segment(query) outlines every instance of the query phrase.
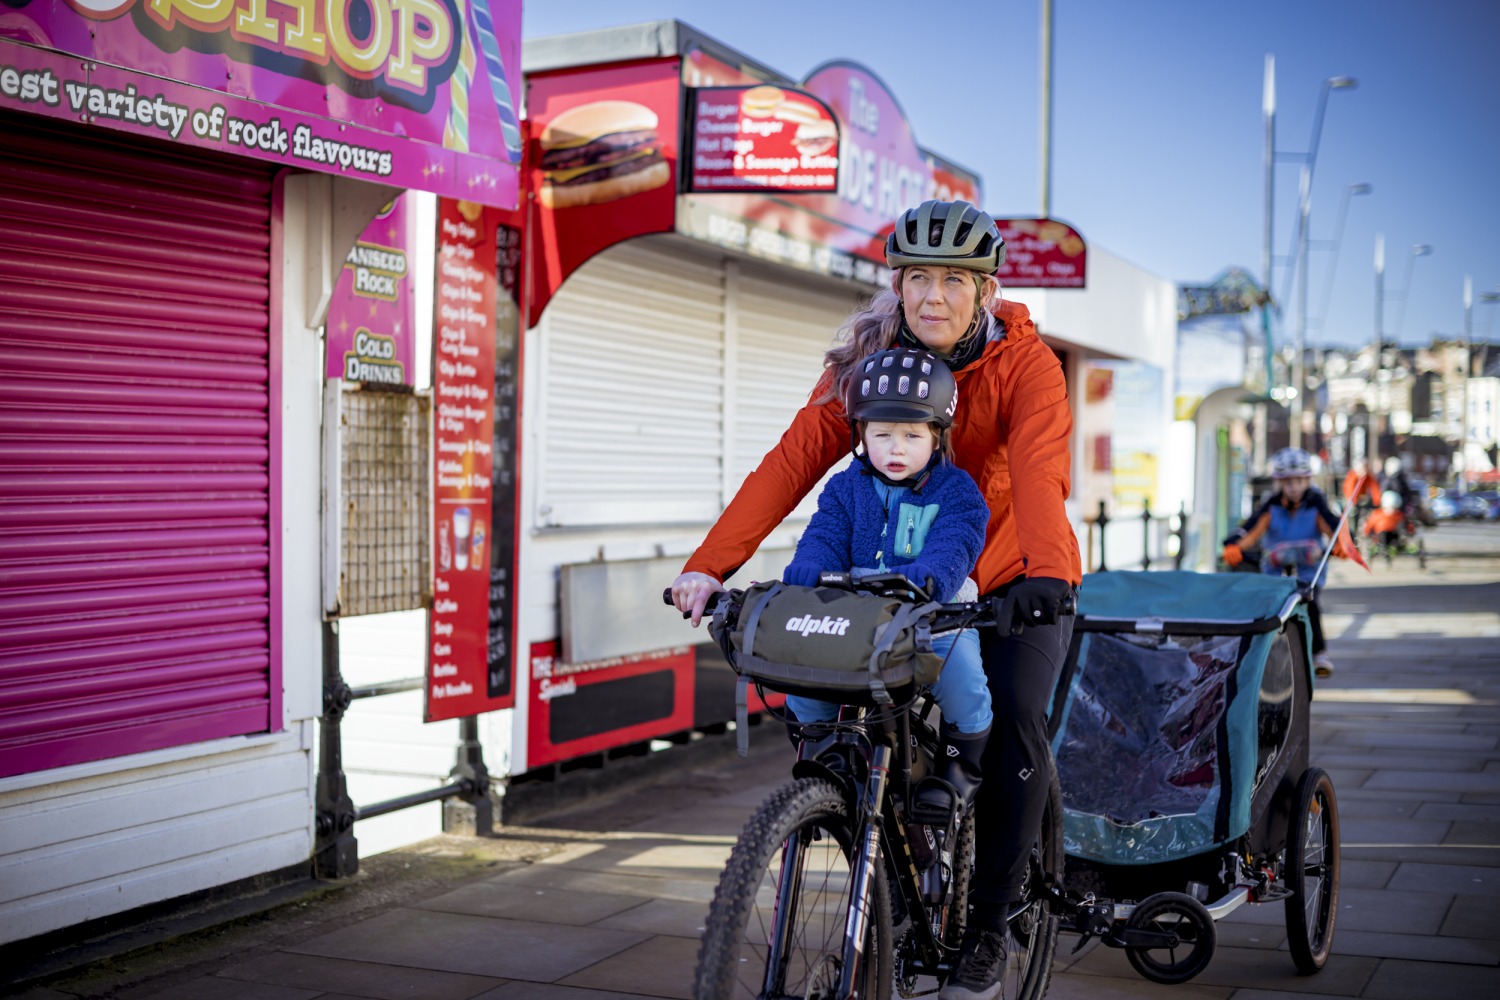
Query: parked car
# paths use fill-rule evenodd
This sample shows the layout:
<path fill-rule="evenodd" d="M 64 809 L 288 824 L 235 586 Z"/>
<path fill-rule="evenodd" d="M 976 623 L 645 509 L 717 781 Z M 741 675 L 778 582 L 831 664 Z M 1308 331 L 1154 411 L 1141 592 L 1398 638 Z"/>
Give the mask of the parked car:
<path fill-rule="evenodd" d="M 1429 501 L 1428 508 L 1433 518 L 1439 521 L 1451 520 L 1459 516 L 1459 507 L 1458 502 L 1455 498 L 1444 493 L 1440 493 Z"/>
<path fill-rule="evenodd" d="M 1482 490 L 1472 492 L 1466 495 L 1462 507 L 1463 512 L 1466 516 L 1477 519 L 1490 520 L 1500 519 L 1500 491 L 1492 490 Z"/>

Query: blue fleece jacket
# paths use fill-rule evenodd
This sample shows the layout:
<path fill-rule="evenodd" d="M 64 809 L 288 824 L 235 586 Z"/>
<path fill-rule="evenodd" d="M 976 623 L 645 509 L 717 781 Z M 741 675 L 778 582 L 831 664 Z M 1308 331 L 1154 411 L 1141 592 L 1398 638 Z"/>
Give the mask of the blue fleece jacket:
<path fill-rule="evenodd" d="M 814 585 L 820 572 L 870 568 L 901 572 L 918 584 L 931 577 L 935 599 L 950 601 L 973 569 L 984 544 L 989 510 L 973 478 L 950 462 L 939 463 L 919 493 L 906 487 L 889 487 L 865 473 L 861 462 L 856 459 L 829 480 L 818 499 L 818 508 L 798 544 L 793 559 L 782 578 L 787 584 Z"/>

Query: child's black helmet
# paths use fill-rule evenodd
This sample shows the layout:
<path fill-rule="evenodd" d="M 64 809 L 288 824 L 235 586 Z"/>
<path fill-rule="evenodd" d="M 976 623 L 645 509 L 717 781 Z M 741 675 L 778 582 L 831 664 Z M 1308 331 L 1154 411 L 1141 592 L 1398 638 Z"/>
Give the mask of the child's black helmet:
<path fill-rule="evenodd" d="M 951 428 L 957 404 L 957 382 L 946 364 L 929 351 L 909 348 L 895 348 L 876 353 L 859 362 L 849 388 L 846 412 L 851 421 L 877 421 L 897 423 L 933 423 L 942 428 Z"/>

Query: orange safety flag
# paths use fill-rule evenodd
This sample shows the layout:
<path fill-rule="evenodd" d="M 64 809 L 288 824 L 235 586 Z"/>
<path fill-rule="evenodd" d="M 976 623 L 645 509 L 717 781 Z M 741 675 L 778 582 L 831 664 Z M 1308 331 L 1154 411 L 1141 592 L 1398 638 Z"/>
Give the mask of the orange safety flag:
<path fill-rule="evenodd" d="M 1352 538 L 1349 527 L 1349 516 L 1355 501 L 1351 499 L 1346 505 L 1337 528 L 1334 544 L 1334 550 L 1337 555 L 1353 561 L 1369 572 L 1370 568 Z M 1363 488 L 1363 477 L 1360 482 L 1359 488 Z M 1354 496 L 1358 498 L 1358 487 Z"/>

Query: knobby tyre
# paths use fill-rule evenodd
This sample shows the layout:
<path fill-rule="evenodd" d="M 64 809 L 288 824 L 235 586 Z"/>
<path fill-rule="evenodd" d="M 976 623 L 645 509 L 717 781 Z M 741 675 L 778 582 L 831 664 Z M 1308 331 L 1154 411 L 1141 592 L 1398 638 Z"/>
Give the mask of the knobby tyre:
<path fill-rule="evenodd" d="M 1034 865 L 1023 899 L 1010 918 L 1011 948 L 1006 967 L 1004 997 L 1008 1000 L 1042 1000 L 1048 989 L 1058 941 L 1060 918 L 1049 909 L 1043 896 L 1043 887 L 1035 884 L 1036 872 Z M 1042 872 L 1061 875 L 1064 863 L 1062 795 L 1056 765 L 1048 758 L 1049 791 L 1039 840 L 1034 847 Z"/>
<path fill-rule="evenodd" d="M 732 851 L 712 901 L 700 948 L 692 995 L 698 1000 L 746 1000 L 758 997 L 833 1000 L 841 969 L 843 938 L 858 841 L 842 791 L 824 779 L 802 779 L 778 789 L 750 819 Z M 894 976 L 889 885 L 877 856 L 870 885 L 870 912 L 858 996 L 888 1000 Z"/>

